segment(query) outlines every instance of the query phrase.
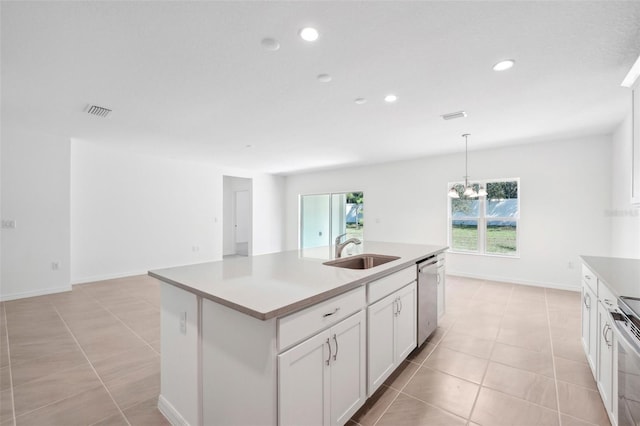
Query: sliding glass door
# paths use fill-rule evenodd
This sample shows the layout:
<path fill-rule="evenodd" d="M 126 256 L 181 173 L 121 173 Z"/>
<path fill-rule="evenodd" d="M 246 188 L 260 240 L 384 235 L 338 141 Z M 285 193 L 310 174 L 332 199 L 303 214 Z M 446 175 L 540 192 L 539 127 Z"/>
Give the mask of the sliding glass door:
<path fill-rule="evenodd" d="M 299 248 L 308 248 L 332 245 L 338 235 L 347 234 L 345 238 L 355 237 L 363 240 L 363 192 L 350 192 L 348 193 L 333 193 L 302 195 L 300 199 L 300 231 Z"/>

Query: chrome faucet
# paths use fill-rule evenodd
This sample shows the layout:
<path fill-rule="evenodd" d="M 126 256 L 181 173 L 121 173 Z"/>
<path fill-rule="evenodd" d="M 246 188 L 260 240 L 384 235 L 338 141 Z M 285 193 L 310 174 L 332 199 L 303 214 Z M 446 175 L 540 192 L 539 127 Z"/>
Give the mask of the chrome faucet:
<path fill-rule="evenodd" d="M 335 258 L 340 258 L 342 254 L 343 249 L 349 244 L 352 243 L 356 245 L 358 245 L 362 243 L 362 241 L 357 238 L 351 238 L 341 243 L 340 242 L 342 238 L 348 234 L 344 233 L 336 237 L 335 242 Z"/>

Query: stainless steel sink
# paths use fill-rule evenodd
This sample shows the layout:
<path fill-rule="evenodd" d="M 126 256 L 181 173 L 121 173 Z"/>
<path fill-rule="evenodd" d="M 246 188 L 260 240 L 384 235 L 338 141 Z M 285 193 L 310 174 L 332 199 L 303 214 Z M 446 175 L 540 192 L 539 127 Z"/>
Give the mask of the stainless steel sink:
<path fill-rule="evenodd" d="M 343 268 L 354 269 L 368 269 L 399 259 L 399 256 L 392 256 L 376 254 L 367 254 L 363 254 L 341 258 L 322 263 L 325 265 Z"/>

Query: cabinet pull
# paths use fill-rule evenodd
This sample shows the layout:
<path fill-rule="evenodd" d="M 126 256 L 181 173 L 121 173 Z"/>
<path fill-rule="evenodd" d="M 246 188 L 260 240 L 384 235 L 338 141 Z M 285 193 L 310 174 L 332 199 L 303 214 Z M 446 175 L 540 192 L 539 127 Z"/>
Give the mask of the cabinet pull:
<path fill-rule="evenodd" d="M 612 343 L 607 337 L 607 332 L 611 331 L 612 333 L 613 331 L 610 325 L 607 323 L 604 328 L 603 332 L 603 336 L 605 341 L 607 345 L 607 347 L 611 348 L 612 347 Z"/>
<path fill-rule="evenodd" d="M 590 301 L 590 296 L 589 294 L 585 294 L 583 300 L 584 298 L 584 304 L 587 309 L 590 310 L 591 306 Z M 589 303 L 586 302 L 589 301 Z"/>
<path fill-rule="evenodd" d="M 329 351 L 329 355 L 325 362 L 326 362 L 326 365 L 329 365 L 331 357 L 332 349 L 331 350 L 330 340 L 331 339 L 327 338 L 326 343 L 328 347 Z"/>
<path fill-rule="evenodd" d="M 590 281 L 591 280 L 591 276 L 587 275 L 584 276 L 585 279 Z"/>
<path fill-rule="evenodd" d="M 398 315 L 400 315 L 401 311 L 402 311 L 403 305 L 400 297 L 398 297 L 398 301 L 399 305 Z"/>
<path fill-rule="evenodd" d="M 323 317 L 324 318 L 331 316 L 335 314 L 339 311 L 340 308 L 338 306 L 333 312 L 327 313 L 324 314 Z"/>
<path fill-rule="evenodd" d="M 336 361 L 339 348 L 336 333 L 335 335 L 334 333 L 333 338 L 335 342 L 336 349 L 335 352 L 333 356 L 333 360 Z"/>

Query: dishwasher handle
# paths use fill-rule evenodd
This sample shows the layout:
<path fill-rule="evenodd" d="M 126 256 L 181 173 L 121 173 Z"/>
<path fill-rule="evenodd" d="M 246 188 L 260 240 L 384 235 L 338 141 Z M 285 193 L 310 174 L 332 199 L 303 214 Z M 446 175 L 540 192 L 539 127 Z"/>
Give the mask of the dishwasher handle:
<path fill-rule="evenodd" d="M 433 265 L 435 265 L 439 262 L 437 261 L 439 260 L 435 259 L 429 262 L 425 262 L 418 264 L 418 271 L 421 273 L 423 270 L 428 268 L 432 266 Z"/>

